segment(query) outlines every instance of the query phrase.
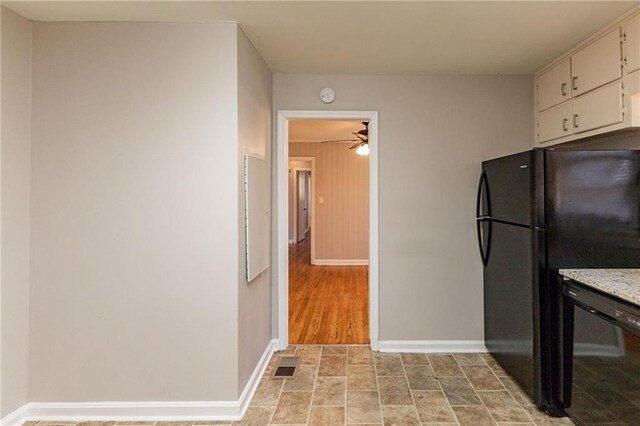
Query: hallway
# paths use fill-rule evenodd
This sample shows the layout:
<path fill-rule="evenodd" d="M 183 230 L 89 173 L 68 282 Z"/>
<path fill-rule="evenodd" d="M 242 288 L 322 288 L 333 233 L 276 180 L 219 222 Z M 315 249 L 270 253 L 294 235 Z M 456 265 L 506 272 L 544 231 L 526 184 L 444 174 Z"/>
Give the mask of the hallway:
<path fill-rule="evenodd" d="M 289 244 L 289 338 L 291 344 L 369 344 L 368 297 L 368 266 L 318 266 L 310 264 L 310 235 L 298 244 Z"/>

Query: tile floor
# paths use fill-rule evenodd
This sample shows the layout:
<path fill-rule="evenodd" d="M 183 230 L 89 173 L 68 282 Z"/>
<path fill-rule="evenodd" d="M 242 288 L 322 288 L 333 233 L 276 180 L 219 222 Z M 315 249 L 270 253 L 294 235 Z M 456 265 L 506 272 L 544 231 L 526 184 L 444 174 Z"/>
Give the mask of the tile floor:
<path fill-rule="evenodd" d="M 240 422 L 148 423 L 157 426 L 217 425 L 321 425 L 332 426 L 349 424 L 360 425 L 387 425 L 408 426 L 421 425 L 442 426 L 446 425 L 479 426 L 490 425 L 513 426 L 533 426 L 574 425 L 568 418 L 550 418 L 535 408 L 526 396 L 489 354 L 394 354 L 373 352 L 366 346 L 290 346 L 286 351 L 276 353 L 267 368 L 244 419 Z M 271 377 L 280 356 L 300 356 L 300 365 L 295 377 L 291 379 L 276 379 Z M 81 426 L 110 426 L 116 423 L 100 422 Z M 41 421 L 37 426 L 55 426 Z M 35 426 L 32 421 L 27 426 Z"/>
<path fill-rule="evenodd" d="M 269 365 L 241 425 L 341 425 L 348 424 L 371 425 L 378 424 L 403 426 L 424 425 L 468 425 L 472 426 L 495 425 L 574 425 L 568 418 L 553 419 L 540 412 L 489 354 L 400 354 L 374 353 L 366 346 L 297 346 L 276 354 Z M 294 379 L 276 379 L 271 377 L 279 357 L 284 356 L 300 356 L 300 366 Z"/>

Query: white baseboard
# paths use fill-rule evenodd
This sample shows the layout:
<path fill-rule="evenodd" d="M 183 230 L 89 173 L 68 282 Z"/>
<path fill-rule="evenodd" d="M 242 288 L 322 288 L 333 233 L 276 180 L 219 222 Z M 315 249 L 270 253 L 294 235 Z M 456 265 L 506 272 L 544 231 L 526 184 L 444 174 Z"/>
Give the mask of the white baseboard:
<path fill-rule="evenodd" d="M 33 402 L 27 404 L 2 419 L 2 426 L 17 426 L 26 421 L 41 421 L 45 420 L 58 422 L 67 421 L 77 422 L 84 421 L 193 421 L 238 421 L 242 419 L 258 386 L 266 368 L 277 346 L 277 340 L 270 341 L 253 373 L 238 400 L 232 401 L 179 401 L 145 402 L 81 402 L 77 403 Z"/>
<path fill-rule="evenodd" d="M 383 352 L 421 353 L 469 353 L 478 352 L 483 353 L 488 352 L 483 341 L 469 340 L 411 340 L 390 340 L 388 341 L 379 341 L 378 346 L 378 351 Z"/>
<path fill-rule="evenodd" d="M 327 265 L 368 265 L 369 263 L 368 259 L 314 259 L 311 264 L 324 266 Z"/>
<path fill-rule="evenodd" d="M 269 343 L 244 389 L 238 401 L 240 408 L 240 416 L 235 420 L 241 420 L 246 412 L 268 365 L 274 353 L 277 349 L 278 345 L 277 339 L 272 339 Z"/>
<path fill-rule="evenodd" d="M 0 424 L 3 426 L 16 426 L 22 424 L 25 420 L 27 416 L 28 410 L 28 404 L 25 404 L 7 415 L 0 420 Z"/>

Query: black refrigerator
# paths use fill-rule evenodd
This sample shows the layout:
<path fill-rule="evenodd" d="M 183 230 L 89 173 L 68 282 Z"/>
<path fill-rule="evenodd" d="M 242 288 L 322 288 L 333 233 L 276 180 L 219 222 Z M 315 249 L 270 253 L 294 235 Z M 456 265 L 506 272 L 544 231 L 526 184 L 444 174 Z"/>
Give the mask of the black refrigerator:
<path fill-rule="evenodd" d="M 484 268 L 484 312 L 485 342 L 489 351 L 540 408 L 552 415 L 564 415 L 561 398 L 561 281 L 557 269 L 570 268 L 640 267 L 640 151 L 628 150 L 586 151 L 551 149 L 535 149 L 529 151 L 483 162 L 476 200 L 476 212 L 478 243 Z"/>

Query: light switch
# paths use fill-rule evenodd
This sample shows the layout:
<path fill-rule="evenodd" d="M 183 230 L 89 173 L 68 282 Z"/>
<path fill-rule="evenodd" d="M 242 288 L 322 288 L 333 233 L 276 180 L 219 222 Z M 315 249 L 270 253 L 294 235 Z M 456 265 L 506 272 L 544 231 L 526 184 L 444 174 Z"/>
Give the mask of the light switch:
<path fill-rule="evenodd" d="M 324 203 L 324 197 L 320 196 L 319 199 L 319 203 L 322 204 Z"/>

